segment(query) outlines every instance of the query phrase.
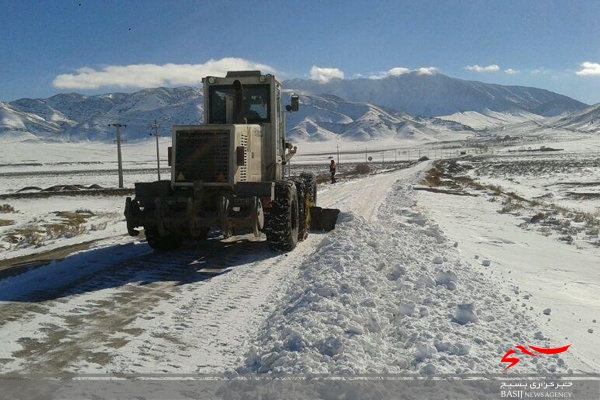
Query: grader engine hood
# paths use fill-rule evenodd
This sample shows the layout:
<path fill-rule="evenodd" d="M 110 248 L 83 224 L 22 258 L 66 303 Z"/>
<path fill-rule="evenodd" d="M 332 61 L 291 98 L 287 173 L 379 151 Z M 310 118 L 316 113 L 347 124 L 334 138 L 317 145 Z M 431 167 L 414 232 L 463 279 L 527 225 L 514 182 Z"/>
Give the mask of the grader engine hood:
<path fill-rule="evenodd" d="M 260 149 L 261 127 L 257 125 L 233 125 L 212 124 L 208 125 L 181 125 L 173 127 L 173 139 L 172 182 L 173 186 L 193 186 L 194 182 L 200 181 L 206 184 L 219 185 L 231 185 L 242 182 L 258 180 L 261 174 L 261 154 Z"/>

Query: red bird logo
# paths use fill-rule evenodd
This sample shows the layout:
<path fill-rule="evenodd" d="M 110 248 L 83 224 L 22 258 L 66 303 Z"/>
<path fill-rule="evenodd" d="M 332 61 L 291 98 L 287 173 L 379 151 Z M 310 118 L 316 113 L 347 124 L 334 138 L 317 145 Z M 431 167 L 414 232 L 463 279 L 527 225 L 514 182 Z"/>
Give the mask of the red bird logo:
<path fill-rule="evenodd" d="M 567 351 L 571 344 L 565 346 L 556 348 L 542 348 L 529 345 L 528 347 L 535 352 L 542 354 L 556 354 L 561 353 Z M 501 362 L 507 363 L 511 364 L 504 369 L 505 371 L 517 364 L 520 360 L 518 357 L 510 357 L 518 352 L 512 348 L 502 357 Z M 538 357 L 538 355 L 532 352 L 523 346 L 518 345 L 514 347 L 521 352 L 529 356 Z"/>

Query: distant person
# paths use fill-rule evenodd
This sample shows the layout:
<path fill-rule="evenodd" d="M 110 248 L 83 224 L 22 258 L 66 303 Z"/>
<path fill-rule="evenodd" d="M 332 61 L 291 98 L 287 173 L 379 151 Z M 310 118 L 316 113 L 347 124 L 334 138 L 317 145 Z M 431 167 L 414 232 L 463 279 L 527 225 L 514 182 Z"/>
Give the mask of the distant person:
<path fill-rule="evenodd" d="M 332 184 L 336 183 L 335 175 L 337 166 L 334 160 L 332 158 L 330 165 L 331 182 Z"/>

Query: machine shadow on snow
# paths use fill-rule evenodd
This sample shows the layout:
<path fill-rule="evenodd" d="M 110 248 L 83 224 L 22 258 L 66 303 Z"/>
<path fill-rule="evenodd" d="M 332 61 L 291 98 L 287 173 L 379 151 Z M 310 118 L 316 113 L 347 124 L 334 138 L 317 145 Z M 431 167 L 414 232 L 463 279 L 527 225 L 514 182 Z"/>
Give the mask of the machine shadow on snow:
<path fill-rule="evenodd" d="M 176 286 L 182 286 L 208 280 L 220 275 L 226 274 L 235 268 L 254 263 L 260 263 L 270 258 L 280 256 L 281 252 L 272 250 L 267 243 L 248 240 L 243 237 L 234 237 L 224 240 L 213 238 L 199 242 L 195 241 L 185 242 L 180 250 L 171 252 L 155 252 L 112 264 L 108 261 L 106 266 L 96 267 L 97 260 L 113 259 L 115 253 L 121 251 L 120 246 L 114 246 L 88 251 L 68 257 L 64 260 L 28 271 L 9 279 L 14 279 L 14 284 L 0 292 L 0 301 L 15 302 L 43 302 L 96 292 L 107 289 L 127 289 L 128 284 L 137 287 L 170 282 Z M 90 264 L 90 268 L 80 266 Z"/>

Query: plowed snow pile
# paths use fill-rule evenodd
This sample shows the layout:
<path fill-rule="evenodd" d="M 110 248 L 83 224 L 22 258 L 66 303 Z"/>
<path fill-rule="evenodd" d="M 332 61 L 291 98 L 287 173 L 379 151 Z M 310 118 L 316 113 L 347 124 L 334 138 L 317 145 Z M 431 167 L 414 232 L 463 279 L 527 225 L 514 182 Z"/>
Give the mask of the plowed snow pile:
<path fill-rule="evenodd" d="M 412 187 L 398 180 L 379 209 L 377 217 L 370 222 L 354 212 L 341 214 L 336 229 L 325 238 L 319 250 L 300 266 L 298 278 L 282 300 L 284 306 L 268 318 L 259 337 L 246 358 L 246 365 L 239 372 L 336 373 L 386 373 L 413 372 L 417 374 L 450 373 L 500 373 L 505 366 L 499 361 L 507 351 L 519 344 L 534 344 L 540 347 L 556 347 L 556 343 L 550 343 L 536 325 L 501 288 L 492 288 L 489 273 L 483 266 L 478 269 L 461 259 L 455 243 L 449 240 L 436 224 L 426 218 L 419 210 Z M 517 373 L 538 372 L 567 372 L 569 367 L 560 355 L 522 358 Z"/>

